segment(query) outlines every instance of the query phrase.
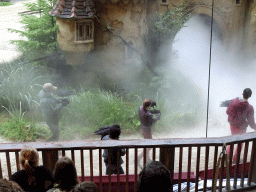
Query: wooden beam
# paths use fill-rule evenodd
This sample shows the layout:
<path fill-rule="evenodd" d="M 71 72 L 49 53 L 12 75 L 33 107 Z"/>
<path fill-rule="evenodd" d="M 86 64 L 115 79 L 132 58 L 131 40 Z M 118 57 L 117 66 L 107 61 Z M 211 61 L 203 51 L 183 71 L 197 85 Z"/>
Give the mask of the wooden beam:
<path fill-rule="evenodd" d="M 53 171 L 56 163 L 58 159 L 58 150 L 54 149 L 50 149 L 52 150 L 44 150 L 42 151 L 43 165 L 50 169 L 52 171 Z"/>

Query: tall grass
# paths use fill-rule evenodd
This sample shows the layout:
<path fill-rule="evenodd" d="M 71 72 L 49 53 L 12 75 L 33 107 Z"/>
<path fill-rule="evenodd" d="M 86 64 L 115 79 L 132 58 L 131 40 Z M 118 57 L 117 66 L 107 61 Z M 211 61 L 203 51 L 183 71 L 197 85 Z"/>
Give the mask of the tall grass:
<path fill-rule="evenodd" d="M 25 112 L 21 112 L 21 106 L 19 111 L 10 111 L 6 108 L 4 107 L 7 111 L 9 114 L 9 118 L 5 119 L 5 121 L 0 124 L 0 134 L 6 138 L 16 142 L 35 141 L 37 140 L 35 139 L 46 138 L 47 135 L 49 135 L 49 131 L 44 127 L 36 124 L 35 122 L 26 120 L 24 117 Z M 20 104 L 21 105 L 21 101 Z"/>
<path fill-rule="evenodd" d="M 120 125 L 123 131 L 127 133 L 133 133 L 138 132 L 140 123 L 138 115 L 138 109 L 140 105 L 142 105 L 143 100 L 138 96 L 123 97 L 121 94 L 114 93 L 110 91 L 105 91 L 101 89 L 86 91 L 82 90 L 74 96 L 70 98 L 70 104 L 63 111 L 63 116 L 61 120 L 61 127 L 64 127 L 61 134 L 66 135 L 66 138 L 71 139 L 68 133 L 72 133 L 72 139 L 79 135 L 83 138 L 88 138 L 87 135 L 92 133 L 100 127 L 116 124 Z M 161 110 L 162 115 L 160 121 L 153 127 L 154 131 L 161 131 L 177 125 L 191 126 L 196 124 L 198 120 L 196 112 L 192 110 L 188 110 L 184 112 L 173 111 L 169 105 L 167 100 L 163 99 L 157 99 L 158 106 L 157 108 Z"/>
<path fill-rule="evenodd" d="M 12 111 L 19 110 L 19 103 L 22 103 L 23 110 L 27 111 L 31 110 L 31 104 L 35 102 L 36 96 L 41 88 L 40 83 L 46 77 L 41 76 L 41 72 L 39 67 L 33 67 L 29 65 L 25 65 L 18 63 L 5 63 L 0 68 L 0 105 L 5 107 Z"/>
<path fill-rule="evenodd" d="M 115 124 L 119 124 L 123 131 L 131 133 L 138 132 L 140 123 L 138 115 L 138 109 L 144 99 L 131 91 L 129 93 L 109 91 L 92 88 L 86 91 L 82 89 L 76 93 L 76 95 L 70 96 L 70 104 L 62 110 L 63 114 L 60 122 L 61 140 L 84 138 L 89 138 L 88 133 L 92 133 L 100 127 Z M 0 123 L 0 133 L 6 137 L 15 141 L 31 141 L 49 136 L 50 132 L 48 128 L 44 126 L 38 126 L 37 121 L 42 120 L 36 99 L 38 93 L 41 89 L 41 85 L 46 81 L 47 77 L 41 75 L 42 71 L 40 67 L 34 67 L 27 65 L 6 63 L 0 67 L 0 104 L 2 111 L 5 109 L 9 112 L 10 118 Z M 188 125 L 195 124 L 197 120 L 197 115 L 195 111 L 186 109 L 182 112 L 178 112 L 170 106 L 170 102 L 164 98 L 159 99 L 157 94 L 158 109 L 162 112 L 161 120 L 154 126 L 155 131 L 160 131 L 164 128 L 176 125 Z M 142 94 L 147 90 L 141 89 Z M 35 110 L 35 105 L 37 109 Z"/>
<path fill-rule="evenodd" d="M 97 129 L 102 126 L 117 124 L 121 126 L 123 130 L 132 131 L 137 130 L 138 126 L 138 106 L 142 103 L 139 97 L 135 100 L 124 99 L 122 95 L 108 91 L 98 89 L 96 90 L 86 91 L 82 90 L 75 96 L 70 99 L 70 103 L 63 112 L 62 124 L 75 126 L 80 125 L 86 130 L 90 129 L 92 131 Z"/>

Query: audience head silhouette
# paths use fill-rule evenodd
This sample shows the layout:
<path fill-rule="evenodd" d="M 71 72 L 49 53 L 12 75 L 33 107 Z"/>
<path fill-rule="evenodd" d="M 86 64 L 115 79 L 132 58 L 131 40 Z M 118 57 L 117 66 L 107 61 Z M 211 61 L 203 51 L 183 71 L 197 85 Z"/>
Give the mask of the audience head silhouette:
<path fill-rule="evenodd" d="M 69 158 L 67 157 L 61 157 L 56 163 L 54 171 L 55 187 L 64 190 L 71 190 L 75 185 L 79 183 L 78 176 L 77 178 L 77 173 L 74 162 Z"/>
<path fill-rule="evenodd" d="M 153 162 L 148 163 L 142 170 L 139 175 L 138 186 L 138 192 L 152 192 L 158 191 L 165 192 L 169 192 L 172 186 L 171 176 L 170 172 L 162 163 L 157 161 L 153 161 Z"/>
<path fill-rule="evenodd" d="M 85 181 L 81 183 L 76 185 L 73 190 L 72 192 L 97 192 L 98 190 L 97 186 L 94 182 L 90 181 Z"/>
<path fill-rule="evenodd" d="M 13 181 L 9 181 L 5 179 L 0 179 L 0 192 L 24 192 L 24 191 L 18 184 Z"/>
<path fill-rule="evenodd" d="M 22 166 L 22 167 L 26 172 L 28 176 L 28 181 L 29 185 L 36 185 L 36 181 L 33 175 L 34 171 L 35 171 L 34 168 L 38 166 L 39 158 L 38 151 L 34 147 L 28 146 L 26 146 L 21 150 L 20 155 L 20 162 Z"/>

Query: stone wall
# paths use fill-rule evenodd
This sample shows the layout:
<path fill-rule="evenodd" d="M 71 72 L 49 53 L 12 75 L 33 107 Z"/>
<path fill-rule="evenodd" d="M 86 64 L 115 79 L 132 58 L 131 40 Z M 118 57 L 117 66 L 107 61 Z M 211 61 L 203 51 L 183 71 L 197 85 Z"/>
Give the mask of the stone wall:
<path fill-rule="evenodd" d="M 250 58 L 255 59 L 256 43 L 256 2 L 254 1 L 250 3 L 247 11 L 248 15 L 247 16 L 247 20 L 245 30 L 245 42 L 246 46 L 245 46 L 247 54 L 247 57 Z"/>
<path fill-rule="evenodd" d="M 132 1 L 113 3 L 109 0 L 104 1 L 95 1 L 95 7 L 98 13 L 98 18 L 94 18 L 94 49 L 87 56 L 88 50 L 91 50 L 91 45 L 86 46 L 83 44 L 78 44 L 74 43 L 75 33 L 75 24 L 73 20 L 63 19 L 58 19 L 57 23 L 59 28 L 58 37 L 58 41 L 61 49 L 66 52 L 66 59 L 68 63 L 80 69 L 83 68 L 81 71 L 86 74 L 82 75 L 86 77 L 88 72 L 90 77 L 90 81 L 95 82 L 98 78 L 97 73 L 102 73 L 106 76 L 118 80 L 128 78 L 132 78 L 132 74 L 131 70 L 139 71 L 141 67 L 141 55 L 144 51 L 144 39 L 147 32 L 146 13 L 146 7 L 144 1 L 139 1 L 135 3 Z M 129 51 L 122 39 L 134 47 L 138 51 Z"/>
<path fill-rule="evenodd" d="M 68 60 L 69 63 L 77 66 L 82 65 L 86 66 L 86 70 L 96 70 L 107 71 L 107 75 L 116 75 L 121 76 L 129 74 L 129 68 L 136 68 L 139 70 L 141 66 L 141 61 L 140 54 L 145 52 L 145 48 L 144 39 L 148 29 L 156 12 L 165 13 L 168 9 L 172 9 L 185 1 L 182 0 L 167 0 L 167 3 L 162 3 L 162 0 L 100 0 L 95 2 L 95 6 L 99 16 L 94 22 L 94 27 L 95 31 L 94 38 L 94 44 L 83 45 L 74 43 L 74 20 L 58 19 L 57 23 L 59 27 L 58 40 L 61 49 L 67 52 Z M 224 45 L 226 45 L 227 49 L 232 51 L 239 52 L 245 45 L 251 47 L 252 50 L 255 45 L 255 29 L 256 11 L 254 2 L 250 4 L 246 1 L 241 1 L 241 5 L 236 5 L 236 0 L 215 0 L 214 9 L 214 19 L 221 30 Z M 212 13 L 212 0 L 188 0 L 189 8 L 187 12 L 194 15 L 203 14 L 211 17 Z M 134 52 L 132 58 L 127 58 L 127 47 L 120 38 L 121 36 L 124 40 L 132 45 L 135 49 L 140 50 L 138 54 Z M 86 59 L 87 51 L 92 49 L 93 45 L 95 48 L 90 59 Z M 106 28 L 107 26 L 111 31 Z"/>
<path fill-rule="evenodd" d="M 223 42 L 227 49 L 236 48 L 231 51 L 240 51 L 244 47 L 245 31 L 245 23 L 247 18 L 245 13 L 248 6 L 248 1 L 241 1 L 241 4 L 237 5 L 235 0 L 214 0 L 214 11 L 213 15 L 214 19 L 221 31 L 223 39 Z M 187 0 L 187 5 L 189 5 L 187 12 L 193 15 L 197 15 L 202 14 L 212 17 L 212 0 Z M 177 6 L 184 2 L 184 0 L 167 0 L 167 3 L 162 3 L 162 0 L 155 1 L 151 6 L 151 12 L 159 12 L 164 14 L 167 9 L 172 9 Z"/>
<path fill-rule="evenodd" d="M 140 54 L 144 53 L 144 39 L 147 32 L 146 15 L 146 8 L 145 3 L 141 2 L 134 3 L 133 1 L 130 1 L 126 4 L 122 2 L 118 3 L 112 3 L 109 1 L 105 1 L 105 3 L 96 3 L 96 7 L 99 12 L 99 19 L 100 21 L 95 32 L 95 47 L 100 47 L 97 56 L 97 65 L 101 64 L 99 68 L 104 69 L 107 73 L 106 75 L 115 78 L 119 79 L 132 78 L 132 74 L 130 70 L 140 70 L 141 64 L 141 59 Z M 122 39 L 134 47 L 138 52 L 131 50 L 128 56 L 130 48 L 126 46 Z M 105 28 L 110 27 L 110 31 Z"/>

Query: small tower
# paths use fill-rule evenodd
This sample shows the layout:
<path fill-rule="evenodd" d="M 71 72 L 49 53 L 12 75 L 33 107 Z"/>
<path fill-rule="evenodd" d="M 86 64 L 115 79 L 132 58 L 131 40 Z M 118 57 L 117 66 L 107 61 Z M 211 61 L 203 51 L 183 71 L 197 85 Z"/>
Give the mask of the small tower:
<path fill-rule="evenodd" d="M 57 21 L 58 29 L 57 38 L 60 49 L 66 53 L 67 62 L 73 65 L 81 65 L 82 61 L 82 55 L 84 55 L 94 48 L 94 21 L 96 13 L 95 6 L 93 0 L 57 0 L 56 4 L 53 7 L 49 14 L 53 16 L 57 17 Z"/>

